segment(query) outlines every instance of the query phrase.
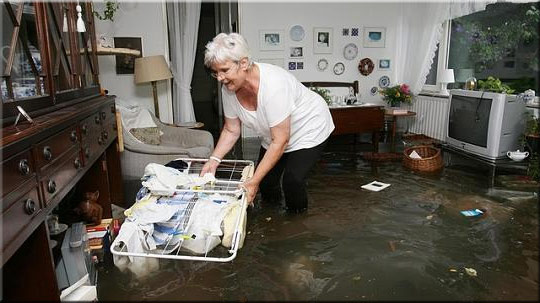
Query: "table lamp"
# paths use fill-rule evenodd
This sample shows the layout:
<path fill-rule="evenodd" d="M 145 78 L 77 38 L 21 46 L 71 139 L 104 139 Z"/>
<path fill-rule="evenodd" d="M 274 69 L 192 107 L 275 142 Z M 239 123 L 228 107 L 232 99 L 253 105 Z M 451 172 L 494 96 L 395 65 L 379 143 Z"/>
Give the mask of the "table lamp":
<path fill-rule="evenodd" d="M 445 96 L 446 96 L 450 95 L 447 89 L 447 84 L 449 83 L 453 83 L 455 82 L 454 77 L 454 73 L 453 69 L 444 69 L 439 72 L 438 76 L 438 80 L 441 86 L 440 87 L 440 93 Z"/>
<path fill-rule="evenodd" d="M 156 81 L 164 80 L 172 78 L 172 75 L 165 59 L 163 55 L 158 55 L 156 56 L 152 56 L 137 58 L 135 60 L 135 75 L 134 79 L 136 84 L 142 83 L 151 82 L 153 91 L 154 104 L 156 117 L 159 119 L 159 110 L 157 90 Z"/>

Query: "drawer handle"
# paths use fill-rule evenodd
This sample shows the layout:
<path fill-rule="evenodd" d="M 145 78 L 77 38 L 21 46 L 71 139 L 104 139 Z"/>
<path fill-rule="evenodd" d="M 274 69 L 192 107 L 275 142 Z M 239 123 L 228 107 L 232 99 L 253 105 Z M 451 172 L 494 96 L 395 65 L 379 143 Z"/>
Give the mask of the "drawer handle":
<path fill-rule="evenodd" d="M 106 115 L 105 111 L 103 111 L 99 114 L 101 114 L 101 119 L 104 120 L 105 120 L 106 116 Z"/>
<path fill-rule="evenodd" d="M 111 105 L 111 113 L 113 113 L 114 115 L 115 111 L 115 105 Z"/>
<path fill-rule="evenodd" d="M 101 135 L 98 139 L 99 146 L 100 145 L 104 144 L 103 143 L 103 139 Z"/>
<path fill-rule="evenodd" d="M 108 132 L 107 131 L 103 131 L 103 137 L 106 141 L 108 138 Z"/>
<path fill-rule="evenodd" d="M 77 135 L 76 130 L 73 130 L 70 135 L 70 140 L 73 142 L 77 142 Z"/>
<path fill-rule="evenodd" d="M 85 136 L 88 132 L 88 126 L 85 124 L 84 124 L 81 129 L 82 129 L 82 132 Z"/>
<path fill-rule="evenodd" d="M 52 151 L 50 147 L 49 146 L 45 146 L 43 149 L 43 154 L 44 158 L 48 161 L 52 159 Z"/>
<path fill-rule="evenodd" d="M 48 185 L 47 183 L 47 188 L 48 192 L 52 194 L 53 193 L 56 191 L 56 184 L 54 180 L 49 180 Z"/>
<path fill-rule="evenodd" d="M 26 159 L 21 159 L 19 163 L 19 171 L 20 171 L 22 175 L 28 175 L 30 171 L 29 165 L 28 164 L 28 160 Z"/>
<path fill-rule="evenodd" d="M 94 120 L 96 124 L 100 124 L 100 120 L 99 116 L 95 116 L 95 120 Z"/>
<path fill-rule="evenodd" d="M 86 147 L 84 150 L 84 151 L 86 158 L 89 158 L 90 154 L 90 150 L 89 147 Z"/>
<path fill-rule="evenodd" d="M 30 215 L 34 213 L 36 210 L 36 204 L 32 199 L 28 198 L 25 202 L 24 209 L 26 213 Z"/>
<path fill-rule="evenodd" d="M 74 167 L 77 169 L 81 168 L 81 162 L 79 158 L 76 158 L 74 161 Z"/>

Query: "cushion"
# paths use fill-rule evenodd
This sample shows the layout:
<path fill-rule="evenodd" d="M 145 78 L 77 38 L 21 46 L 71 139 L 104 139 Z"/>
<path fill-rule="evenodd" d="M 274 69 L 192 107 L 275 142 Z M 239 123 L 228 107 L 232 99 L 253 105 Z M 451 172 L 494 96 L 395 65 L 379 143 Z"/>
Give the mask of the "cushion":
<path fill-rule="evenodd" d="M 157 127 L 144 127 L 142 128 L 131 128 L 129 131 L 132 135 L 142 142 L 147 144 L 158 145 L 161 143 L 161 138 L 160 129 Z"/>

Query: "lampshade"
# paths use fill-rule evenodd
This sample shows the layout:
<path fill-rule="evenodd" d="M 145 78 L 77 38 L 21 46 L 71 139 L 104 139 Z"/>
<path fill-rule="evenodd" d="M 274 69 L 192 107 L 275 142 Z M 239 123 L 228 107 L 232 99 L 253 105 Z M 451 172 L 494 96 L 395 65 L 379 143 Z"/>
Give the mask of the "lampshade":
<path fill-rule="evenodd" d="M 441 83 L 453 83 L 455 82 L 454 77 L 454 73 L 453 69 L 445 69 L 441 71 L 440 70 L 438 77 L 438 81 Z"/>
<path fill-rule="evenodd" d="M 170 71 L 166 61 L 163 55 L 158 55 L 156 56 L 152 56 L 137 58 L 135 60 L 135 75 L 134 79 L 136 84 L 148 82 L 155 81 L 163 80 L 172 78 L 172 75 Z"/>

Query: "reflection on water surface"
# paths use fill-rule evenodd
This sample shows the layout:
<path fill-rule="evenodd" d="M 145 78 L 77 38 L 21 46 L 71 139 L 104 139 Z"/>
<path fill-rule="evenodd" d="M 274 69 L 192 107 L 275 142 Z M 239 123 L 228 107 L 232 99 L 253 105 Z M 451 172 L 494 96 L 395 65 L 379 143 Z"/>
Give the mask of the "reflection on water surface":
<path fill-rule="evenodd" d="M 334 151 L 329 147 L 309 180 L 310 208 L 307 214 L 293 216 L 285 214 L 279 206 L 259 204 L 248 213 L 248 233 L 244 246 L 231 264 L 159 260 L 159 270 L 139 279 L 128 272 L 122 273 L 106 262 L 100 269 L 99 300 L 168 300 L 179 301 L 202 300 L 265 301 L 326 300 L 538 300 L 538 196 L 533 193 L 520 193 L 488 188 L 484 172 L 473 173 L 447 167 L 440 175 L 416 174 L 402 168 L 399 162 L 380 163 L 376 168 L 361 159 L 359 151 Z M 382 192 L 369 192 L 359 187 L 374 180 L 393 184 Z M 463 217 L 458 211 L 479 207 L 486 209 L 488 213 L 480 218 Z M 475 269 L 477 276 L 467 275 L 465 268 Z"/>

